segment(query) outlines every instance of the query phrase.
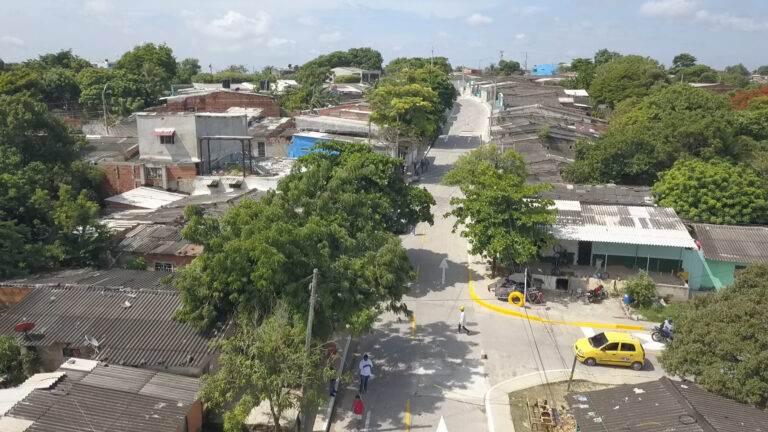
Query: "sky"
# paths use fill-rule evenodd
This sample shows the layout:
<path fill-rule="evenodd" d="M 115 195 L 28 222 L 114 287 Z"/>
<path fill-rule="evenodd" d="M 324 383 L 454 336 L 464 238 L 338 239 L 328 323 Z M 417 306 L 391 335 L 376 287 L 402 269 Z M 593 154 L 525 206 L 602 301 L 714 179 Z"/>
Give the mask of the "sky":
<path fill-rule="evenodd" d="M 135 46 L 146 42 L 165 43 L 172 48 L 177 59 L 196 57 L 207 72 L 209 64 L 214 72 L 239 63 L 250 69 L 303 63 L 321 54 L 367 45 L 380 51 L 386 62 L 400 56 L 446 56 L 454 66 L 484 67 L 501 58 L 534 64 L 567 62 L 576 57 L 591 57 L 600 48 L 652 57 L 669 66 L 677 53 L 689 52 L 702 63 L 718 68 L 742 62 L 751 70 L 768 62 L 768 52 L 764 48 L 768 30 L 768 0 L 345 0 L 219 0 L 215 1 L 189 0 L 0 0 L 0 59 L 12 63 L 67 48 L 87 60 L 116 59 Z"/>

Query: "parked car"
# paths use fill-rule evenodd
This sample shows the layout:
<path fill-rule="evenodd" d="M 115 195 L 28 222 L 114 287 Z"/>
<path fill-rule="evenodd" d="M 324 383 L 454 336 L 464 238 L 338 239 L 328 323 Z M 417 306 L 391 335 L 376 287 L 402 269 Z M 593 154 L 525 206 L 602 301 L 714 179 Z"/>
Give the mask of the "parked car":
<path fill-rule="evenodd" d="M 575 355 L 581 362 L 589 366 L 593 366 L 599 364 L 629 366 L 638 371 L 643 369 L 645 362 L 645 353 L 641 344 L 637 338 L 627 333 L 619 332 L 602 332 L 590 337 L 578 339 L 574 346 Z"/>

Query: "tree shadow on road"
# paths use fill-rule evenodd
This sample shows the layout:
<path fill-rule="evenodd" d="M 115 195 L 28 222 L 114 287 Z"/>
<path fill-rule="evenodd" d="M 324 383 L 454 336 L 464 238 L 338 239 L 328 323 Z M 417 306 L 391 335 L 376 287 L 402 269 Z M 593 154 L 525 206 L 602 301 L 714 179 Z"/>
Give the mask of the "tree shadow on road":
<path fill-rule="evenodd" d="M 466 263 L 456 262 L 448 259 L 446 254 L 423 249 L 408 249 L 407 253 L 418 274 L 418 279 L 411 284 L 411 288 L 408 296 L 415 298 L 421 298 L 431 292 L 441 292 L 452 287 L 457 283 L 467 283 L 469 274 L 466 267 Z M 448 267 L 445 272 L 445 284 L 442 283 L 442 270 L 440 266 L 444 258 Z"/>

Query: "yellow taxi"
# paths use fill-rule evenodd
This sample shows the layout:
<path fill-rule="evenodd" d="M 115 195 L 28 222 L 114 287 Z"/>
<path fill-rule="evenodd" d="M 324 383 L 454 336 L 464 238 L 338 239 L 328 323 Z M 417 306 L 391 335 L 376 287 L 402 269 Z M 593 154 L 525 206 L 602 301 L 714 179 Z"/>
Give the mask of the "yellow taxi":
<path fill-rule="evenodd" d="M 637 338 L 627 333 L 619 332 L 602 332 L 590 337 L 581 338 L 575 343 L 574 348 L 576 357 L 584 364 L 591 366 L 598 364 L 629 366 L 638 371 L 643 369 L 645 362 L 645 353 L 641 343 Z"/>

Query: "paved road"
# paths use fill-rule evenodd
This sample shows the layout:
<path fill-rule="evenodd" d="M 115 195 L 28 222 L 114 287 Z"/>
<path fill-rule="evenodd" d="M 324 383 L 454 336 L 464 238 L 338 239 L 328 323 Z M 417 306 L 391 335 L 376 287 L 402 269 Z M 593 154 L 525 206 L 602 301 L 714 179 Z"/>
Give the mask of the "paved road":
<path fill-rule="evenodd" d="M 369 353 L 374 364 L 374 377 L 369 383 L 369 391 L 364 397 L 367 415 L 361 424 L 371 431 L 435 431 L 442 417 L 449 431 L 487 431 L 485 396 L 490 386 L 537 371 L 570 368 L 573 357 L 572 346 L 576 339 L 596 330 L 588 325 L 567 325 L 538 322 L 502 314 L 475 302 L 470 295 L 470 280 L 477 297 L 506 308 L 488 292 L 484 264 L 467 254 L 467 241 L 452 231 L 454 219 L 442 217 L 450 208 L 449 199 L 459 193 L 457 188 L 440 185 L 441 179 L 458 157 L 480 144 L 480 136 L 487 129 L 488 108 L 474 98 L 462 97 L 457 101 L 446 135 L 437 142 L 429 154 L 433 164 L 422 178 L 422 183 L 436 198 L 434 226 L 423 224 L 417 225 L 416 234 L 403 236 L 403 243 L 419 275 L 406 302 L 415 314 L 413 321 L 384 315 L 369 335 L 361 338 L 356 354 Z M 598 320 L 634 324 L 626 320 L 615 302 L 598 305 L 586 305 L 568 298 L 550 298 L 547 306 L 535 305 L 525 310 L 533 315 L 554 320 L 583 323 Z M 355 392 L 354 383 L 341 394 L 332 431 L 355 430 L 350 411 Z M 653 358 L 648 370 L 639 372 L 617 368 L 601 368 L 598 373 L 620 380 L 633 374 L 646 374 L 650 380 L 660 373 Z M 465 306 L 471 335 L 456 333 L 460 306 Z M 508 410 L 505 400 L 494 400 L 495 409 Z M 444 258 L 448 265 L 444 285 L 440 265 Z"/>

